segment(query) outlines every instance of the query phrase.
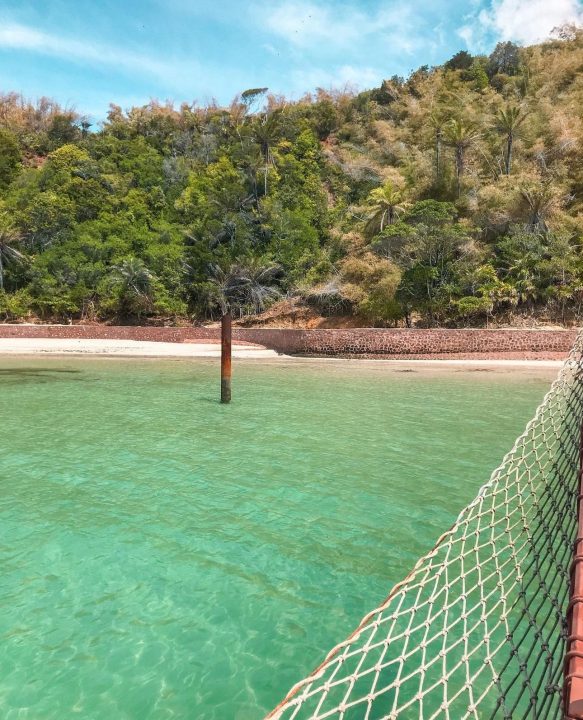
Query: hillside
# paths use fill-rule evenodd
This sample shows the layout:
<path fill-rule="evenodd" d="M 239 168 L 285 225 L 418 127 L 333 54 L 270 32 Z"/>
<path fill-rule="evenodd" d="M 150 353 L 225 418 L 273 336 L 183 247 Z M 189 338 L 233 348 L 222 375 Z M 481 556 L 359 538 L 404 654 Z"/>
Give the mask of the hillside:
<path fill-rule="evenodd" d="M 0 96 L 0 320 L 91 321 L 177 323 L 215 320 L 228 305 L 240 317 L 265 312 L 260 321 L 276 325 L 280 308 L 283 323 L 316 326 L 392 325 L 457 326 L 496 324 L 570 324 L 580 321 L 583 310 L 583 31 L 567 26 L 546 43 L 526 48 L 500 43 L 489 57 L 458 53 L 442 67 L 421 67 L 407 79 L 392 77 L 370 92 L 320 91 L 295 102 L 271 95 L 266 87 L 244 91 L 228 108 L 185 104 L 178 108 L 156 102 L 126 111 L 112 105 L 107 119 L 100 127 L 44 98 L 34 104 L 11 92 Z"/>

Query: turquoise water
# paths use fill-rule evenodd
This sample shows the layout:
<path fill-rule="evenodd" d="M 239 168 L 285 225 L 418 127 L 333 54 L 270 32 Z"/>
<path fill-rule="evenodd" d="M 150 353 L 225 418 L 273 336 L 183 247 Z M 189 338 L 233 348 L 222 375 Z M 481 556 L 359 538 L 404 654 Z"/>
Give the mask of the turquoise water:
<path fill-rule="evenodd" d="M 217 366 L 211 362 L 85 359 L 3 359 L 0 363 L 0 404 L 3 426 L 0 460 L 0 717 L 4 719 L 65 720 L 258 719 L 382 598 L 455 518 L 511 446 L 547 390 L 554 372 L 403 371 L 400 367 L 366 363 L 284 362 L 237 365 L 232 406 L 217 404 Z"/>

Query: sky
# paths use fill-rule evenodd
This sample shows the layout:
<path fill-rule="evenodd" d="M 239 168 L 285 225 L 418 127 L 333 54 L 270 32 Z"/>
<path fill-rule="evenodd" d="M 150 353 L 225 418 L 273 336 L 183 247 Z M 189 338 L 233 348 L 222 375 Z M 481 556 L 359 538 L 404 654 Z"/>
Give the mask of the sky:
<path fill-rule="evenodd" d="M 225 105 L 239 92 L 256 87 L 268 87 L 270 91 L 296 98 L 318 87 L 342 87 L 347 84 L 360 89 L 373 87 L 394 74 L 406 76 L 419 66 L 440 64 L 462 48 L 474 53 L 489 53 L 500 39 L 530 44 L 546 38 L 554 27 L 569 22 L 583 23 L 583 0 L 0 0 L 0 92 L 17 91 L 29 98 L 50 97 L 96 121 L 104 119 L 110 102 L 126 108 L 147 103 L 151 99 L 205 103 L 213 99 Z"/>

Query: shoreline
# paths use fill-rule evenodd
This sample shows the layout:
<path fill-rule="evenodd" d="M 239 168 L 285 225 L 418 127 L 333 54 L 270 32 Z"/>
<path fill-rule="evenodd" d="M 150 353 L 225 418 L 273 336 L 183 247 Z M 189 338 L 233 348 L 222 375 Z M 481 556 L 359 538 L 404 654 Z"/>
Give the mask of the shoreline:
<path fill-rule="evenodd" d="M 235 345 L 261 346 L 277 353 L 289 356 L 325 357 L 359 359 L 418 360 L 483 359 L 542 360 L 563 360 L 568 354 L 577 336 L 577 330 L 461 329 L 403 329 L 355 328 L 347 330 L 335 329 L 246 329 L 234 327 L 232 339 Z M 131 341 L 147 343 L 196 344 L 202 353 L 201 343 L 216 346 L 220 341 L 220 329 L 215 327 L 181 327 L 57 325 L 20 325 L 0 323 L 0 337 L 3 341 L 16 340 L 31 342 L 35 339 L 43 339 L 75 341 L 93 340 L 126 342 L 131 349 L 136 347 Z M 174 352 L 159 349 L 148 354 L 193 354 L 182 350 Z M 112 352 L 119 352 L 119 348 L 113 348 Z M 71 351 L 71 346 L 66 346 L 66 351 Z M 206 348 L 212 353 L 216 348 Z"/>
<path fill-rule="evenodd" d="M 191 341 L 180 343 L 134 340 L 105 339 L 39 338 L 0 338 L 0 358 L 5 357 L 32 356 L 38 357 L 47 356 L 106 357 L 167 358 L 220 358 L 221 352 L 220 343 L 204 341 L 199 342 Z M 282 356 L 275 352 L 262 346 L 235 342 L 232 349 L 234 359 L 275 359 Z"/>
<path fill-rule="evenodd" d="M 72 338 L 0 338 L 0 358 L 35 357 L 82 357 L 176 359 L 220 359 L 220 343 L 209 341 L 166 342 L 139 340 Z M 256 344 L 234 342 L 233 347 L 233 360 L 256 360 L 274 362 L 290 361 L 299 364 L 361 364 L 391 367 L 443 367 L 479 369 L 504 368 L 509 369 L 559 369 L 565 360 L 554 357 L 542 357 L 538 359 L 498 357 L 492 352 L 489 357 L 466 357 L 416 358 L 359 357 L 309 356 L 286 355 Z"/>

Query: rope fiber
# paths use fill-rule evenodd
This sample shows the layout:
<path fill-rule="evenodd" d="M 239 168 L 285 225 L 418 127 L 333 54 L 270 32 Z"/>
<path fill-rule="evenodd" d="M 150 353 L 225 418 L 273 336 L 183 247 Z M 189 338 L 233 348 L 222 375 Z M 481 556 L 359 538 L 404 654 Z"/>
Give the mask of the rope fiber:
<path fill-rule="evenodd" d="M 489 480 L 427 555 L 419 560 L 405 580 L 395 586 L 384 602 L 364 618 L 356 630 L 333 650 L 313 673 L 294 686 L 281 704 L 266 717 L 270 720 L 430 720 L 560 718 L 569 593 L 569 574 L 577 528 L 577 506 L 583 394 L 583 331 L 559 374 L 533 418 Z"/>

